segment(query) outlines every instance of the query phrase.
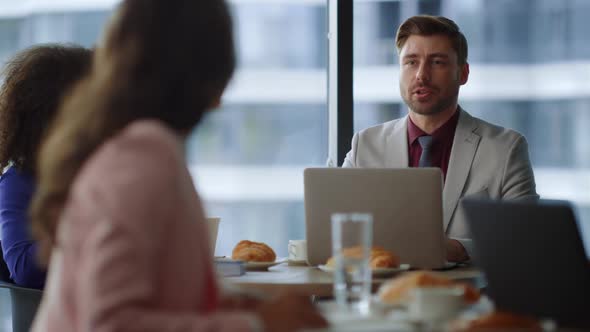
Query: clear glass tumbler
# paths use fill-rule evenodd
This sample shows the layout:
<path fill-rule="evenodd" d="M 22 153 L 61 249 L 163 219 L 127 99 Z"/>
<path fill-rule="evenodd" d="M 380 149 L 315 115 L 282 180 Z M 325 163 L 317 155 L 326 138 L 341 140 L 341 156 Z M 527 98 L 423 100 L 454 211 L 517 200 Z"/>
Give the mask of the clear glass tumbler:
<path fill-rule="evenodd" d="M 331 215 L 332 231 L 332 249 L 335 262 L 334 269 L 334 294 L 336 302 L 340 309 L 363 314 L 369 314 L 371 290 L 371 270 L 369 265 L 372 242 L 372 229 L 373 219 L 371 214 L 365 213 L 336 213 Z"/>

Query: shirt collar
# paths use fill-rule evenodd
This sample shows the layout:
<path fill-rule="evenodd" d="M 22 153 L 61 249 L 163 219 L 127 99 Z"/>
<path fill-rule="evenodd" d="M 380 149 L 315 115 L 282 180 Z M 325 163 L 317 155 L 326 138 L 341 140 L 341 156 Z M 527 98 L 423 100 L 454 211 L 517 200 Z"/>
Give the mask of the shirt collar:
<path fill-rule="evenodd" d="M 442 141 L 451 140 L 454 136 L 455 131 L 458 121 L 460 113 L 460 108 L 458 108 L 451 118 L 446 121 L 443 125 L 436 130 L 432 134 L 434 141 Z M 419 137 L 429 135 L 414 124 L 410 117 L 408 115 L 408 140 L 411 146 Z"/>

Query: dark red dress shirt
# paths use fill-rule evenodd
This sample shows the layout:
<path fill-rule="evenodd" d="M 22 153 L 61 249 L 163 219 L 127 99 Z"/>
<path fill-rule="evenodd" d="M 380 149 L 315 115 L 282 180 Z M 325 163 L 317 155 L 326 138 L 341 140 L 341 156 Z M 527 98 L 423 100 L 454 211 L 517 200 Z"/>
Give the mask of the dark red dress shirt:
<path fill-rule="evenodd" d="M 460 113 L 458 109 L 453 116 L 444 124 L 434 132 L 432 133 L 433 143 L 431 150 L 431 158 L 433 167 L 439 167 L 443 174 L 443 178 L 446 178 L 447 171 L 451 153 L 455 131 L 458 121 Z M 418 167 L 419 161 L 422 151 L 422 149 L 417 139 L 418 137 L 427 135 L 429 135 L 416 126 L 408 116 L 408 145 L 409 167 Z"/>

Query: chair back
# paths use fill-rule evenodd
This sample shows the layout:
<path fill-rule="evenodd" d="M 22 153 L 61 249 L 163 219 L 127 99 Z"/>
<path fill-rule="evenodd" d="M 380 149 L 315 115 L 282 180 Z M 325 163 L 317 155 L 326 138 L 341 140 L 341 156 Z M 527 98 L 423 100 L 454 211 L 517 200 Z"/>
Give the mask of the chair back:
<path fill-rule="evenodd" d="M 42 294 L 41 290 L 17 286 L 12 281 L 1 251 L 0 249 L 0 288 L 8 289 L 11 298 L 12 316 L 12 322 L 13 332 L 28 332 L 31 326 L 41 300 Z"/>

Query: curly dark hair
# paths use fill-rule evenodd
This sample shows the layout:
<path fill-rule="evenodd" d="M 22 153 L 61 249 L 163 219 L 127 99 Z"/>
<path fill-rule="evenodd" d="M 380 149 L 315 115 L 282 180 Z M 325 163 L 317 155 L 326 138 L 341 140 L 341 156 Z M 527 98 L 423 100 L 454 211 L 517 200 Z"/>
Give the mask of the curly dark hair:
<path fill-rule="evenodd" d="M 34 46 L 18 53 L 8 61 L 2 73 L 4 80 L 3 84 L 0 88 L 0 170 L 11 164 L 18 169 L 35 175 L 36 171 L 38 149 L 45 131 L 56 114 L 62 97 L 72 85 L 84 75 L 90 68 L 92 56 L 92 51 L 82 47 L 70 45 L 46 44 Z"/>

